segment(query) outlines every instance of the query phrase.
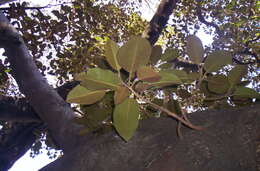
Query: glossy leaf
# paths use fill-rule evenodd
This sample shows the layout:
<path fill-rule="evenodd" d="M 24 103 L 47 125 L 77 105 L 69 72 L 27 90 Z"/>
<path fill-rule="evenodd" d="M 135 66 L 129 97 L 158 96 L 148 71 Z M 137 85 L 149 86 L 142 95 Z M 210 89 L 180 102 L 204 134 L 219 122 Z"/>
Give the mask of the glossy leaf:
<path fill-rule="evenodd" d="M 82 81 L 81 82 L 80 84 L 85 87 L 91 90 L 108 89 L 116 90 L 118 88 L 118 84 L 120 83 L 118 76 L 118 75 L 108 70 L 104 70 L 99 68 L 92 68 L 94 69 L 90 69 L 85 75 L 83 74 L 77 76 L 78 80 Z"/>
<path fill-rule="evenodd" d="M 134 133 L 138 126 L 139 118 L 139 109 L 138 104 L 135 99 L 129 98 L 122 103 L 117 105 L 116 106 L 113 115 L 113 123 L 117 131 L 121 137 L 127 141 L 132 137 Z"/>
<path fill-rule="evenodd" d="M 226 51 L 217 50 L 219 51 L 215 51 L 208 55 L 208 56 L 205 61 L 204 65 L 204 69 L 209 73 L 210 72 L 215 72 L 222 68 L 224 66 L 230 64 L 232 64 L 232 57 L 231 53 L 230 53 Z"/>
<path fill-rule="evenodd" d="M 247 73 L 247 69 L 249 68 L 245 65 L 237 65 L 229 72 L 228 76 L 228 80 L 229 82 L 232 86 L 237 84 L 241 82 L 242 77 L 246 75 Z"/>
<path fill-rule="evenodd" d="M 161 78 L 161 77 L 155 70 L 150 67 L 142 67 L 138 69 L 137 72 L 137 76 L 139 80 L 150 82 L 155 82 L 160 80 Z"/>
<path fill-rule="evenodd" d="M 124 44 L 119 50 L 117 55 L 118 61 L 120 66 L 130 73 L 132 73 L 142 66 L 146 65 L 148 63 L 151 53 L 152 48 L 151 47 L 150 43 L 144 38 L 143 38 L 135 36 L 133 37 L 131 37 L 129 41 Z"/>
<path fill-rule="evenodd" d="M 117 58 L 117 53 L 119 49 L 119 47 L 114 41 L 110 40 L 108 40 L 105 46 L 105 56 L 108 62 L 112 68 L 118 71 L 121 69 L 121 68 L 118 63 Z"/>
<path fill-rule="evenodd" d="M 202 62 L 203 58 L 204 50 L 203 45 L 201 41 L 197 36 L 193 35 L 187 37 L 187 53 L 191 60 L 196 64 L 200 64 Z"/>
<path fill-rule="evenodd" d="M 123 102 L 128 96 L 129 98 L 130 93 L 127 87 L 123 86 L 121 86 L 115 91 L 114 98 L 114 102 L 115 104 L 119 104 Z"/>
<path fill-rule="evenodd" d="M 69 103 L 88 104 L 92 104 L 102 99 L 106 93 L 106 91 L 104 90 L 91 91 L 79 85 L 77 86 L 69 92 L 69 93 L 66 101 Z"/>
<path fill-rule="evenodd" d="M 234 93 L 232 94 L 235 96 L 239 96 L 247 98 L 255 98 L 260 99 L 260 93 L 259 93 L 253 89 L 246 87 L 242 87 L 240 86 L 236 88 Z"/>

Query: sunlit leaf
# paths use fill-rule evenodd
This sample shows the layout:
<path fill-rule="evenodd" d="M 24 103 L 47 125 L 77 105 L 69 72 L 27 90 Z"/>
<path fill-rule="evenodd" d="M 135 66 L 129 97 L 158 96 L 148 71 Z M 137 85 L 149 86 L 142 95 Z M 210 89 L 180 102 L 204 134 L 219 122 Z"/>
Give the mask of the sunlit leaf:
<path fill-rule="evenodd" d="M 160 65 L 159 64 L 159 68 L 164 69 L 168 69 L 172 68 L 173 64 L 171 63 L 165 62 L 167 63 L 164 63 Z"/>
<path fill-rule="evenodd" d="M 202 62 L 203 58 L 204 50 L 203 45 L 201 41 L 197 36 L 193 35 L 187 37 L 187 53 L 191 60 L 196 64 L 200 64 Z"/>
<path fill-rule="evenodd" d="M 91 90 L 108 89 L 116 90 L 120 81 L 119 80 L 118 75 L 108 70 L 104 70 L 99 68 L 94 68 L 89 70 L 88 70 L 87 74 L 81 74 L 77 76 L 78 80 L 82 81 L 81 82 L 80 84 L 85 87 Z"/>
<path fill-rule="evenodd" d="M 240 86 L 236 88 L 234 93 L 232 94 L 235 96 L 239 96 L 247 98 L 255 98 L 260 99 L 260 93 L 259 93 L 253 89 L 246 87 L 245 87 Z"/>
<path fill-rule="evenodd" d="M 247 67 L 248 69 L 247 65 L 237 65 L 229 72 L 228 76 L 228 80 L 229 82 L 232 86 L 237 84 L 241 82 L 242 77 L 246 75 L 247 73 Z"/>
<path fill-rule="evenodd" d="M 92 104 L 102 99 L 104 96 L 106 92 L 105 90 L 101 90 L 93 91 L 86 89 L 86 88 L 79 85 L 78 85 L 70 91 L 67 97 L 67 100 L 65 100 L 69 103 L 87 104 Z"/>
<path fill-rule="evenodd" d="M 112 67 L 116 70 L 119 71 L 121 68 L 118 63 L 117 58 L 117 53 L 119 49 L 119 47 L 114 41 L 110 40 L 108 40 L 105 47 L 105 56 L 107 60 L 111 67 Z"/>
<path fill-rule="evenodd" d="M 115 92 L 114 98 L 114 102 L 115 104 L 119 104 L 123 102 L 128 96 L 129 98 L 130 93 L 128 88 L 124 86 L 120 86 Z"/>
<path fill-rule="evenodd" d="M 117 105 L 116 106 L 113 115 L 113 123 L 117 131 L 121 137 L 127 141 L 132 137 L 134 133 L 138 126 L 139 110 L 138 104 L 135 99 L 129 98 L 122 103 Z"/>
<path fill-rule="evenodd" d="M 117 56 L 119 65 L 123 68 L 130 73 L 131 73 L 135 72 L 138 68 L 147 64 L 149 60 L 151 54 L 151 50 L 152 50 L 151 46 L 147 39 L 135 36 L 133 37 L 131 37 L 129 41 L 124 44 L 119 50 Z"/>
<path fill-rule="evenodd" d="M 227 52 L 228 51 L 217 50 L 208 55 L 205 61 L 204 65 L 204 69 L 209 73 L 209 72 L 213 72 L 217 71 L 223 67 L 224 66 L 230 64 L 232 64 L 232 57 L 231 53 Z"/>
<path fill-rule="evenodd" d="M 160 80 L 161 78 L 161 77 L 155 70 L 150 67 L 142 67 L 138 69 L 137 72 L 137 76 L 139 80 L 150 82 L 155 82 Z"/>

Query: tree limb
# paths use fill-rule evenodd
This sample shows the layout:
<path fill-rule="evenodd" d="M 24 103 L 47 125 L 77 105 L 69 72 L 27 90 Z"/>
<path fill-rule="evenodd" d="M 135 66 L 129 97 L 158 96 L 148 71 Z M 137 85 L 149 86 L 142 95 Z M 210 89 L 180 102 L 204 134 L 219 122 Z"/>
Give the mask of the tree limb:
<path fill-rule="evenodd" d="M 147 28 L 143 34 L 144 37 L 148 39 L 152 46 L 153 45 L 154 45 L 158 39 L 162 31 L 165 27 L 168 21 L 169 17 L 172 13 L 174 8 L 176 7 L 176 2 L 177 4 L 178 0 L 161 0 L 161 1 L 156 11 Z"/>
<path fill-rule="evenodd" d="M 22 93 L 24 93 L 29 102 L 42 120 L 46 123 L 55 141 L 60 147 L 61 149 L 65 150 L 72 148 L 75 144 L 79 137 L 78 133 L 80 126 L 71 121 L 75 116 L 75 115 L 70 107 L 45 80 L 39 71 L 32 58 L 24 42 L 21 37 L 16 31 L 10 24 L 6 17 L 0 11 L 0 47 L 3 47 L 5 49 L 5 53 L 8 58 L 10 62 L 13 73 L 12 74 L 17 82 Z"/>

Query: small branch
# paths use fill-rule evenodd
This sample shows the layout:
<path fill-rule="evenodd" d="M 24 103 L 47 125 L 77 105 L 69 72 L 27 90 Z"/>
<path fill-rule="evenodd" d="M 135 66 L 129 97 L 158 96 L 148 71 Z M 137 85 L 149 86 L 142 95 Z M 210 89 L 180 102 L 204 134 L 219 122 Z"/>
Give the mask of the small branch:
<path fill-rule="evenodd" d="M 196 130 L 202 130 L 205 128 L 198 126 L 196 126 L 192 124 L 176 114 L 177 113 L 172 112 L 167 109 L 156 104 L 144 98 L 132 89 L 132 87 L 130 87 L 124 83 L 123 82 L 124 86 L 125 86 L 139 99 L 150 105 L 152 107 L 157 110 L 164 112 L 170 116 L 174 118 L 182 123 L 188 127 Z"/>

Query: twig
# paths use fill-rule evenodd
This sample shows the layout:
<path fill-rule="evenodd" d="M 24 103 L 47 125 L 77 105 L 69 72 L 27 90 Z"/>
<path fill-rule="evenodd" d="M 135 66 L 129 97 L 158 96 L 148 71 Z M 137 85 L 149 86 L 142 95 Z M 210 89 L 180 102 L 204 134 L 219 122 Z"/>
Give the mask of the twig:
<path fill-rule="evenodd" d="M 157 110 L 159 110 L 166 113 L 167 114 L 172 117 L 179 121 L 188 127 L 196 130 L 203 130 L 204 128 L 200 126 L 196 126 L 192 124 L 176 114 L 177 113 L 172 112 L 169 110 L 156 104 L 151 102 L 151 101 L 144 98 L 132 89 L 132 87 L 129 87 L 127 84 L 123 83 L 137 98 L 148 104 L 152 107 Z"/>

